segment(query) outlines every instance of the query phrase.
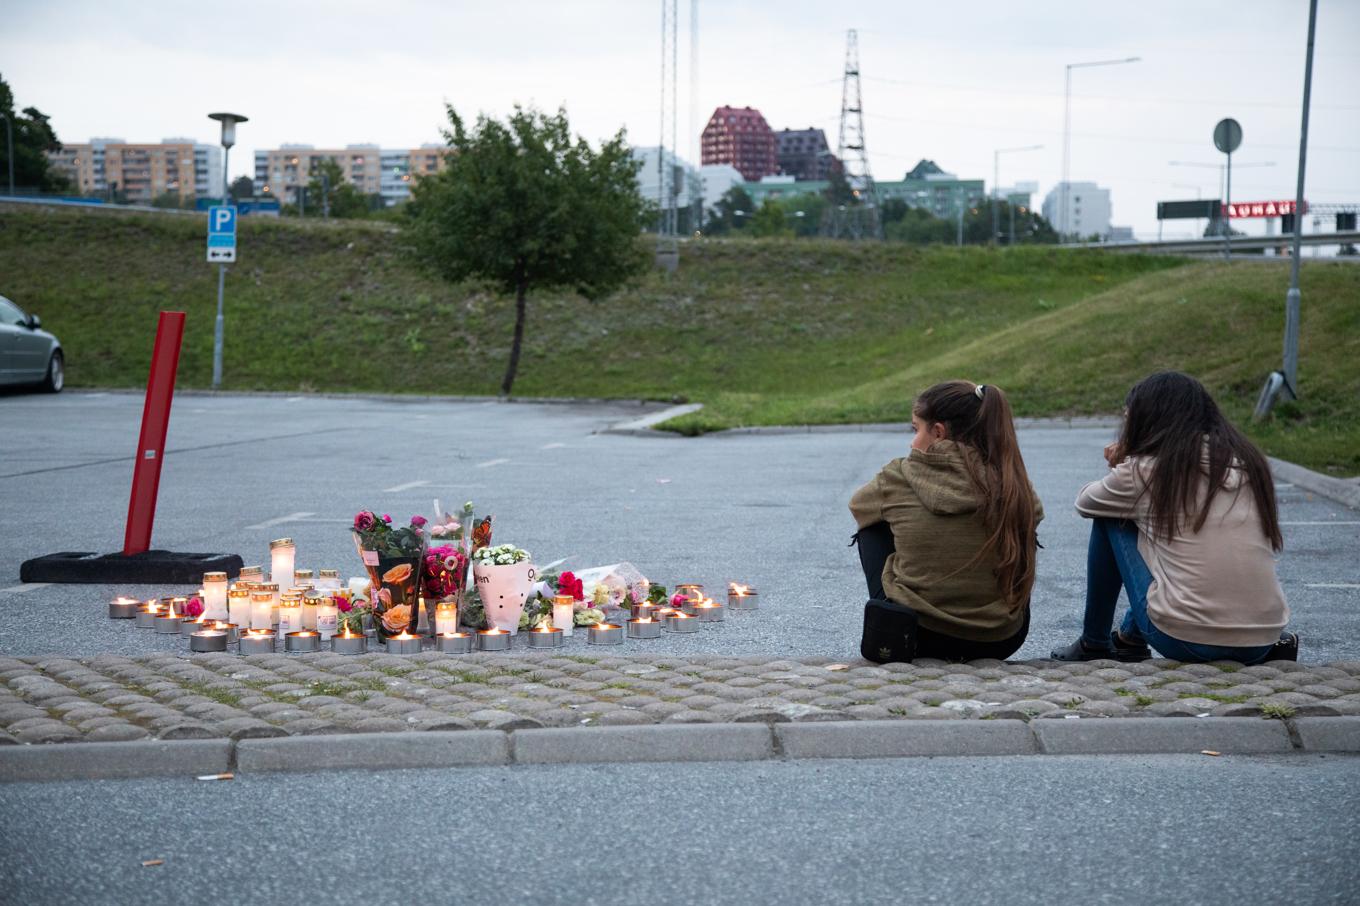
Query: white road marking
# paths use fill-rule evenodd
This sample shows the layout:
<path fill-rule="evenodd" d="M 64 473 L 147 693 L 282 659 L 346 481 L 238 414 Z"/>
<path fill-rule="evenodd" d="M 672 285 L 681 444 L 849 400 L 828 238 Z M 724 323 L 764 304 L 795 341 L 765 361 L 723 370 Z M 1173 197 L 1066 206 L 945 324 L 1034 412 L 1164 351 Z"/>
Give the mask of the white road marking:
<path fill-rule="evenodd" d="M 1360 589 L 1360 584 L 1336 583 L 1306 583 L 1304 587 L 1311 588 L 1338 589 Z"/>
<path fill-rule="evenodd" d="M 292 403 L 304 401 L 305 397 L 299 396 L 288 398 L 287 397 L 286 402 Z"/>
<path fill-rule="evenodd" d="M 382 493 L 394 493 L 404 491 L 429 485 L 429 481 L 412 481 L 383 489 Z"/>
<path fill-rule="evenodd" d="M 555 442 L 544 445 L 541 449 L 546 450 L 564 448 L 567 446 L 565 443 Z"/>
<path fill-rule="evenodd" d="M 498 458 L 476 464 L 476 468 L 485 468 L 510 462 L 510 459 L 506 458 Z"/>
<path fill-rule="evenodd" d="M 247 531 L 262 529 L 291 522 L 299 521 L 305 518 L 315 516 L 315 512 L 297 512 L 285 516 L 279 517 L 246 527 Z"/>
<path fill-rule="evenodd" d="M 21 594 L 36 589 L 46 587 L 53 583 L 25 583 L 0 589 L 0 594 Z"/>
<path fill-rule="evenodd" d="M 1349 526 L 1355 526 L 1360 525 L 1360 521 L 1282 521 L 1279 525 L 1286 526 L 1321 526 L 1326 525 Z"/>

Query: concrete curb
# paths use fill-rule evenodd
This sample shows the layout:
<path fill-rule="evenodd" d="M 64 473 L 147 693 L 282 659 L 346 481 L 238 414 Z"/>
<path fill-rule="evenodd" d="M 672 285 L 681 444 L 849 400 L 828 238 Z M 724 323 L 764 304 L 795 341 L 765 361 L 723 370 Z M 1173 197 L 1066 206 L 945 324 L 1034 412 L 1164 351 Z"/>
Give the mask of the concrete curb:
<path fill-rule="evenodd" d="M 703 404 L 692 403 L 672 406 L 651 413 L 640 418 L 617 423 L 595 433 L 601 434 L 658 437 L 677 437 L 682 436 L 671 432 L 662 432 L 653 430 L 653 426 L 668 420 L 699 411 L 703 408 Z"/>
<path fill-rule="evenodd" d="M 696 724 L 502 731 L 484 730 L 323 735 L 240 740 L 147 741 L 0 746 L 0 783 L 9 782 L 181 777 L 232 771 L 240 774 L 355 769 L 482 767 L 504 765 L 921 757 L 1194 754 L 1207 750 L 1225 755 L 1316 753 L 1360 755 L 1360 717 L 1305 717 L 1286 722 L 1248 718 L 1103 718 L 972 721 L 858 721 L 763 724 Z"/>
<path fill-rule="evenodd" d="M 236 397 L 332 399 L 406 403 L 440 402 L 562 405 L 594 405 L 635 406 L 655 410 L 668 404 L 659 401 L 625 398 L 523 397 L 508 397 L 479 395 L 403 394 L 366 393 L 228 390 L 215 390 L 199 388 L 176 388 L 176 396 L 195 397 Z M 82 387 L 66 389 L 66 393 L 72 395 L 94 395 L 98 394 L 140 396 L 144 395 L 144 389 L 121 387 Z"/>
<path fill-rule="evenodd" d="M 761 435 L 840 434 L 847 433 L 904 433 L 910 427 L 909 423 L 884 422 L 880 423 L 862 423 L 774 426 L 754 426 L 738 427 L 709 432 L 701 436 L 710 437 Z M 682 438 L 687 436 L 670 431 L 656 430 L 654 426 L 670 419 L 702 409 L 702 404 L 692 404 L 661 412 L 643 419 L 619 423 L 597 432 L 601 434 L 653 437 Z M 1018 418 L 1014 420 L 1017 427 L 1098 428 L 1118 428 L 1120 423 L 1118 417 L 1106 416 L 1054 418 L 1039 417 Z"/>
<path fill-rule="evenodd" d="M 1344 479 L 1327 476 L 1290 462 L 1268 457 L 1272 472 L 1276 479 L 1290 483 L 1302 489 L 1354 509 L 1360 509 L 1360 479 Z"/>

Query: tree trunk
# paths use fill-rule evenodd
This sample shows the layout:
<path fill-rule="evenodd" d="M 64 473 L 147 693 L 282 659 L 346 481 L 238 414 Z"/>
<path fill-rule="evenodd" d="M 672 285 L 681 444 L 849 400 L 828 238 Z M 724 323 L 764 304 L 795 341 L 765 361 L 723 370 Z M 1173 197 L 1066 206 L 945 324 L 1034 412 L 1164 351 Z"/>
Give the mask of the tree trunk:
<path fill-rule="evenodd" d="M 516 376 L 523 341 L 526 311 L 527 278 L 521 266 L 516 288 L 516 317 L 511 352 L 506 372 L 501 387 L 502 396 L 509 396 Z"/>

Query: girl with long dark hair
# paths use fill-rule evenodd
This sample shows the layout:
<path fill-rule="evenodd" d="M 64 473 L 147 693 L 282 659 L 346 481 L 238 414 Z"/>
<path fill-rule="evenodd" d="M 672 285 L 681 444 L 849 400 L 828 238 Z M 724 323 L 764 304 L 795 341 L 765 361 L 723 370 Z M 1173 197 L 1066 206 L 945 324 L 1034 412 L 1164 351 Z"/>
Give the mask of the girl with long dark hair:
<path fill-rule="evenodd" d="M 1129 391 L 1121 436 L 1105 450 L 1110 473 L 1082 489 L 1075 504 L 1080 515 L 1092 519 L 1083 636 L 1052 655 L 1065 661 L 1110 658 L 1134 662 L 1151 656 L 1149 646 L 1170 659 L 1197 662 L 1225 659 L 1251 664 L 1274 658 L 1296 659 L 1298 640 L 1292 633 L 1281 634 L 1290 614 L 1275 572 L 1275 554 L 1283 547 L 1274 488 L 1266 457 L 1221 412 L 1199 380 L 1178 372 L 1160 372 L 1143 379 Z M 1130 607 L 1118 631 L 1110 632 L 1121 585 L 1126 592 Z"/>
<path fill-rule="evenodd" d="M 1043 515 L 1020 453 L 1007 397 L 998 387 L 953 380 L 933 386 L 917 397 L 912 410 L 913 439 L 909 456 L 888 462 L 874 479 L 854 493 L 849 505 L 859 528 L 856 538 L 871 601 L 889 601 L 914 615 L 913 656 L 960 660 L 1008 657 L 1021 647 L 1028 632 L 1030 595 L 1035 576 L 1036 528 Z"/>

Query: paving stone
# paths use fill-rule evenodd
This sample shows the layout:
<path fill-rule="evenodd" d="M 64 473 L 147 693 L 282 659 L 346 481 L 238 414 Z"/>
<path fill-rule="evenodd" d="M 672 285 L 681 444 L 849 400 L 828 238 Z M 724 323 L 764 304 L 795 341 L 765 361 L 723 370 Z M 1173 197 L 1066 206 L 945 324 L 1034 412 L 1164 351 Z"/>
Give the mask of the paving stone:
<path fill-rule="evenodd" d="M 53 721 L 31 725 L 21 730 L 11 730 L 11 734 L 18 742 L 26 744 L 43 744 L 70 741 L 80 739 L 82 735 L 79 731 L 72 727 L 63 723 Z"/>
<path fill-rule="evenodd" d="M 638 710 L 619 710 L 602 715 L 599 720 L 599 726 L 631 726 L 652 724 L 657 721 L 654 717 Z"/>
<path fill-rule="evenodd" d="M 534 728 L 543 726 L 538 720 L 504 710 L 490 709 L 485 709 L 471 712 L 467 717 L 479 727 L 486 729 L 509 730 Z"/>
<path fill-rule="evenodd" d="M 159 739 L 168 740 L 211 739 L 221 735 L 205 724 L 194 722 L 184 722 L 180 723 L 172 723 L 156 727 L 156 734 Z"/>
<path fill-rule="evenodd" d="M 1023 699 L 989 709 L 988 713 L 995 719 L 1014 719 L 1027 720 L 1049 712 L 1058 711 L 1058 706 L 1050 702 L 1037 699 Z"/>
<path fill-rule="evenodd" d="M 241 717 L 218 722 L 214 726 L 220 733 L 234 740 L 277 737 L 289 735 L 286 730 L 265 721 L 249 717 Z"/>
<path fill-rule="evenodd" d="M 723 720 L 717 715 L 706 712 L 686 709 L 669 715 L 662 720 L 666 724 L 683 723 L 715 723 Z"/>

